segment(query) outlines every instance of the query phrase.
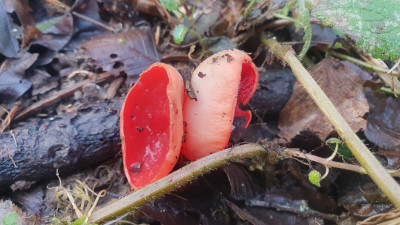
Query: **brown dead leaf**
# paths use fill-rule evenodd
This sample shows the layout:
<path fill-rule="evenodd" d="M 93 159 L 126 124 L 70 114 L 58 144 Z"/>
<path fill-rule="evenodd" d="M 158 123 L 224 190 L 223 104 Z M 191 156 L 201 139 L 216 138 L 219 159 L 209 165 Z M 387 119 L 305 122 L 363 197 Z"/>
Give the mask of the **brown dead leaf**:
<path fill-rule="evenodd" d="M 368 104 L 364 95 L 362 83 L 357 74 L 351 71 L 344 65 L 340 61 L 333 58 L 327 58 L 317 64 L 317 66 L 310 71 L 313 77 L 330 99 L 344 118 L 355 132 L 365 129 L 367 123 L 363 118 L 364 114 L 368 112 Z M 319 108 L 315 104 L 298 82 L 296 82 L 293 93 L 289 101 L 280 113 L 279 125 L 280 131 L 279 136 L 283 137 L 289 140 L 296 136 L 301 131 L 308 130 L 318 135 L 323 141 L 334 130 L 332 126 L 323 115 Z"/>
<path fill-rule="evenodd" d="M 0 221 L 5 221 L 3 220 L 7 215 L 14 214 L 17 218 L 17 220 L 15 224 L 33 224 L 31 225 L 41 224 L 41 220 L 38 216 L 33 214 L 25 213 L 19 208 L 15 205 L 9 200 L 0 200 Z M 1 223 L 4 224 L 9 224 L 7 223 Z"/>
<path fill-rule="evenodd" d="M 29 68 L 36 60 L 39 54 L 24 53 L 19 59 L 8 59 L 1 64 L 0 73 L 0 102 L 4 102 L 9 103 L 14 101 L 22 95 L 30 88 L 32 84 L 29 80 L 25 79 L 25 70 Z"/>
<path fill-rule="evenodd" d="M 400 103 L 399 99 L 388 95 L 379 90 L 382 84 L 377 84 L 370 82 L 366 83 L 365 92 L 370 108 L 370 112 L 367 118 L 367 126 L 364 132 L 369 141 L 370 141 L 379 147 L 377 154 L 385 157 L 387 162 L 386 167 L 392 169 L 398 169 L 400 166 L 400 114 L 398 113 L 400 110 Z"/>
<path fill-rule="evenodd" d="M 0 24 L 0 33 L 1 31 L 0 40 L 0 53 L 5 56 L 7 57 L 18 58 L 19 46 L 15 33 L 17 32 L 12 32 L 13 29 L 18 30 L 14 27 L 16 27 L 13 23 L 12 19 L 8 14 L 6 11 L 6 7 L 4 2 L 2 0 L 0 3 L 0 20 L 2 21 Z"/>
<path fill-rule="evenodd" d="M 367 119 L 368 121 L 367 127 L 364 133 L 369 140 L 378 146 L 385 149 L 396 150 L 400 149 L 400 102 L 398 98 L 391 97 L 379 91 L 379 86 L 372 83 L 367 83 L 365 90 L 366 95 L 370 106 L 370 112 Z"/>
<path fill-rule="evenodd" d="M 158 62 L 160 58 L 156 49 L 153 36 L 148 28 L 145 30 L 134 28 L 124 33 L 101 35 L 84 43 L 81 47 L 88 51 L 93 58 L 103 70 L 117 76 L 121 74 L 121 72 L 125 72 L 128 77 L 137 76 L 153 63 Z"/>
<path fill-rule="evenodd" d="M 136 11 L 155 16 L 169 22 L 171 21 L 171 17 L 168 11 L 156 0 L 135 0 L 136 4 Z"/>

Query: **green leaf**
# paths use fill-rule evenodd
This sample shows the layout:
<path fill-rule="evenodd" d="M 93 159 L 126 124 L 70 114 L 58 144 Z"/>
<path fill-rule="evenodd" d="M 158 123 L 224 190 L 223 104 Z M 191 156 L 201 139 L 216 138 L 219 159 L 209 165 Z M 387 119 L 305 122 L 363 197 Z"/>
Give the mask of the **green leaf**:
<path fill-rule="evenodd" d="M 11 212 L 12 213 L 9 213 L 3 218 L 2 223 L 4 225 L 17 225 L 18 217 L 15 213 Z"/>
<path fill-rule="evenodd" d="M 181 25 L 175 26 L 173 33 L 173 37 L 174 41 L 176 44 L 180 44 L 183 40 L 188 30 L 184 25 L 180 24 Z"/>
<path fill-rule="evenodd" d="M 321 175 L 318 171 L 314 170 L 313 170 L 308 174 L 308 178 L 310 182 L 314 185 L 318 187 L 320 187 Z"/>
<path fill-rule="evenodd" d="M 160 4 L 166 9 L 169 11 L 172 11 L 177 10 L 177 9 L 179 5 L 179 3 L 173 0 L 159 0 Z"/>
<path fill-rule="evenodd" d="M 70 225 L 83 225 L 85 221 L 86 217 L 81 217 L 83 218 L 80 218 L 71 223 Z"/>
<path fill-rule="evenodd" d="M 330 26 L 337 30 L 345 33 L 357 42 L 357 46 L 364 51 L 371 54 L 376 58 L 396 60 L 400 58 L 399 32 L 400 26 L 400 0 L 365 1 L 345 0 L 320 0 L 315 6 L 312 11 L 312 15 L 323 22 L 325 26 Z"/>
<path fill-rule="evenodd" d="M 346 158 L 352 158 L 354 157 L 352 153 L 349 149 L 344 142 L 339 139 L 335 138 L 331 138 L 326 141 L 326 144 L 334 151 L 337 144 L 338 146 L 338 153 L 342 156 Z"/>
<path fill-rule="evenodd" d="M 60 22 L 64 17 L 65 16 L 57 16 L 59 17 L 55 17 L 48 20 L 46 20 L 37 24 L 36 23 L 36 28 L 40 30 L 40 31 L 44 31 L 56 24 Z"/>

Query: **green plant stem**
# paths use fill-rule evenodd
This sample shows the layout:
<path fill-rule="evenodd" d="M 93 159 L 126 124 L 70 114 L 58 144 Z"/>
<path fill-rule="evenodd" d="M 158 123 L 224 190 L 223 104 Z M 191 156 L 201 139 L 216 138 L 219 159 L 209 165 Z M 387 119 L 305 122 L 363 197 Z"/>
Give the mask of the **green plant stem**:
<path fill-rule="evenodd" d="M 150 201 L 152 201 L 184 185 L 200 176 L 234 160 L 250 157 L 254 157 L 260 155 L 265 154 L 265 150 L 262 146 L 255 144 L 246 144 L 226 149 L 210 155 L 193 162 L 166 176 L 128 195 L 109 205 L 94 212 L 91 216 L 91 222 L 97 223 L 110 220 L 140 207 Z"/>
<path fill-rule="evenodd" d="M 296 24 L 302 26 L 302 23 L 299 21 L 288 16 L 277 13 L 272 14 L 274 15 L 274 17 L 286 20 L 294 24 Z"/>
<path fill-rule="evenodd" d="M 388 69 L 388 68 L 384 61 L 380 59 L 376 59 L 371 56 L 371 55 L 363 53 L 361 50 L 359 50 L 354 42 L 348 41 L 347 43 L 351 45 L 353 50 L 357 52 L 362 59 L 369 64 L 382 68 Z M 398 79 L 394 79 L 394 76 L 387 74 L 387 72 L 377 72 L 380 78 L 395 92 L 400 92 L 400 82 Z"/>
<path fill-rule="evenodd" d="M 194 15 L 196 8 L 197 4 L 199 1 L 200 0 L 195 0 L 195 2 L 192 8 L 192 11 L 190 16 L 193 20 L 194 17 Z"/>
<path fill-rule="evenodd" d="M 303 0 L 297 0 L 297 7 L 300 13 L 301 19 L 301 23 L 305 33 L 303 38 L 304 42 L 304 45 L 301 52 L 300 52 L 298 56 L 299 60 L 302 60 L 303 58 L 306 54 L 310 46 L 311 42 L 311 26 L 309 17 L 309 13 L 305 6 L 305 1 Z"/>
<path fill-rule="evenodd" d="M 388 73 L 390 71 L 387 69 L 383 68 L 373 65 L 370 64 L 360 60 L 344 54 L 331 50 L 326 49 L 328 48 L 319 48 L 323 51 L 328 53 L 329 54 L 339 58 L 345 60 L 372 70 L 376 72 L 384 73 Z M 389 75 L 394 75 L 392 76 L 400 77 L 400 72 L 396 71 L 392 71 Z"/>
<path fill-rule="evenodd" d="M 199 42 L 200 46 L 201 46 L 203 51 L 206 49 L 206 46 L 203 39 L 201 35 L 197 30 L 192 14 L 191 16 L 187 16 L 186 14 L 181 12 L 182 16 L 188 21 L 194 34 L 197 38 Z"/>
<path fill-rule="evenodd" d="M 244 11 L 243 16 L 243 20 L 246 20 L 247 17 L 250 11 L 250 10 L 254 4 L 255 2 L 255 0 L 252 0 L 248 5 Z"/>
<path fill-rule="evenodd" d="M 333 104 L 304 67 L 291 51 L 279 44 L 276 40 L 268 39 L 263 35 L 260 40 L 269 48 L 271 52 L 279 57 L 289 65 L 301 85 L 305 88 L 307 92 L 333 126 L 360 164 L 367 172 L 367 173 L 388 198 L 395 206 L 400 207 L 400 187 L 396 181 L 390 176 L 384 168 L 354 132 L 337 110 Z"/>
<path fill-rule="evenodd" d="M 292 149 L 288 148 L 284 150 L 283 149 L 283 153 L 290 156 L 298 158 L 300 158 L 319 163 L 328 167 L 342 169 L 355 172 L 362 174 L 367 174 L 367 172 L 363 167 L 356 165 L 328 160 L 328 159 L 316 156 L 312 154 L 304 153 L 300 151 L 297 149 Z M 387 170 L 388 173 L 395 177 L 400 177 L 400 174 L 398 170 Z"/>

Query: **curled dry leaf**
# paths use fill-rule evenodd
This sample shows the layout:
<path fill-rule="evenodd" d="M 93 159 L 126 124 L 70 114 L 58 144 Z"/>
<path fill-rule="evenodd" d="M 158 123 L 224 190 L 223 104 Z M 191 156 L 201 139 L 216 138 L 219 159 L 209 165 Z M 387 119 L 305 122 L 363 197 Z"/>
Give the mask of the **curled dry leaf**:
<path fill-rule="evenodd" d="M 331 58 L 327 58 L 317 64 L 317 66 L 311 70 L 311 74 L 316 81 L 327 95 L 355 132 L 365 129 L 367 123 L 363 118 L 364 114 L 368 112 L 368 104 L 364 95 L 362 83 L 357 74 L 351 71 L 338 60 Z M 289 140 L 304 130 L 308 130 L 318 135 L 324 141 L 330 133 L 335 130 L 303 88 L 296 82 L 292 96 L 281 112 L 279 120 L 279 127 L 281 131 L 278 135 Z"/>
<path fill-rule="evenodd" d="M 9 103 L 14 101 L 22 95 L 30 88 L 32 84 L 29 80 L 25 79 L 25 70 L 29 68 L 36 60 L 39 54 L 24 53 L 19 59 L 8 59 L 4 62 L 0 69 L 0 102 Z"/>
<path fill-rule="evenodd" d="M 366 89 L 366 94 L 370 108 L 370 112 L 367 118 L 368 122 L 367 127 L 364 133 L 369 140 L 378 146 L 382 148 L 393 150 L 398 150 L 400 147 L 400 102 L 398 98 L 391 97 L 379 91 L 379 85 L 375 85 L 372 83 L 367 83 Z"/>
<path fill-rule="evenodd" d="M 119 74 L 124 73 L 129 77 L 137 76 L 153 63 L 158 62 L 160 59 L 159 55 L 155 46 L 154 39 L 149 29 L 144 30 L 136 28 L 134 28 L 124 33 L 112 34 L 107 34 L 101 35 L 84 43 L 82 47 L 88 51 L 93 58 L 103 70 L 115 75 L 121 75 Z"/>
<path fill-rule="evenodd" d="M 7 57 L 17 58 L 18 57 L 19 47 L 18 40 L 17 42 L 16 35 L 18 34 L 13 34 L 12 30 L 13 30 L 15 25 L 12 22 L 12 20 L 8 14 L 7 14 L 5 5 L 4 1 L 0 1 L 0 20 L 2 21 L 0 24 L 0 33 L 1 31 L 0 40 L 0 53 L 3 55 Z"/>

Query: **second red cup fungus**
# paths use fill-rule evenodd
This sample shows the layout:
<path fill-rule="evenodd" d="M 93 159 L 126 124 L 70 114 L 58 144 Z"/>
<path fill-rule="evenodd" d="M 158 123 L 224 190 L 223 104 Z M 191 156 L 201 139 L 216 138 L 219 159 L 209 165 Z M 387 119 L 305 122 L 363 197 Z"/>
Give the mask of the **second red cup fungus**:
<path fill-rule="evenodd" d="M 191 79 L 192 91 L 196 94 L 196 99 L 190 99 L 186 96 L 183 109 L 186 136 L 186 140 L 183 146 L 182 153 L 185 157 L 192 161 L 224 149 L 228 144 L 233 126 L 234 117 L 245 117 L 244 127 L 247 127 L 251 119 L 251 111 L 242 111 L 238 106 L 247 104 L 256 89 L 259 77 L 257 69 L 250 58 L 245 52 L 235 49 L 222 51 L 204 60 L 195 70 L 192 75 Z"/>

